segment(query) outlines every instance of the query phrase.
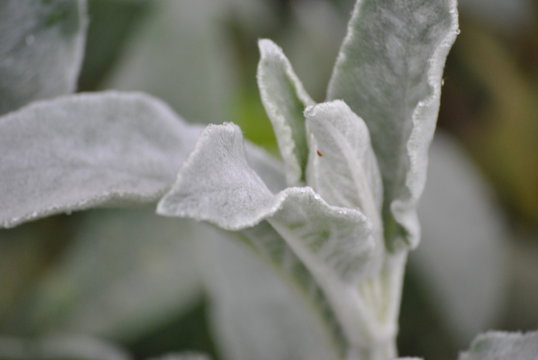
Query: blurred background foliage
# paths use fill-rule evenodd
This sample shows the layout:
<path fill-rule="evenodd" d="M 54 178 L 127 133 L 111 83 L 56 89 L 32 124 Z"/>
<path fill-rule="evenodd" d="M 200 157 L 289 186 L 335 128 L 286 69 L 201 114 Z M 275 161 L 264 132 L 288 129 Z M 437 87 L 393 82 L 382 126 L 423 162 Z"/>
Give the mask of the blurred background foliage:
<path fill-rule="evenodd" d="M 455 359 L 458 350 L 465 348 L 476 332 L 489 329 L 522 330 L 538 329 L 538 115 L 538 4 L 529 0 L 460 0 L 461 33 L 447 61 L 438 133 L 446 133 L 438 155 L 432 154 L 432 185 L 427 186 L 423 209 L 424 236 L 419 251 L 412 255 L 404 291 L 399 342 L 401 354 L 434 359 Z M 0 232 L 0 334 L 18 336 L 36 336 L 60 331 L 92 334 L 121 343 L 137 359 L 183 349 L 204 351 L 219 358 L 208 324 L 208 302 L 197 274 L 191 235 L 184 230 L 187 225 L 149 215 L 152 209 L 119 211 L 105 210 L 57 216 Z M 239 124 L 249 139 L 276 153 L 275 139 L 260 101 L 256 84 L 257 38 L 270 37 L 282 46 L 313 98 L 322 101 L 353 1 L 340 0 L 89 0 L 90 25 L 78 91 L 96 91 L 110 88 L 145 91 L 162 98 L 189 122 L 216 123 L 231 121 Z M 447 204 L 445 209 L 434 210 L 440 204 Z"/>

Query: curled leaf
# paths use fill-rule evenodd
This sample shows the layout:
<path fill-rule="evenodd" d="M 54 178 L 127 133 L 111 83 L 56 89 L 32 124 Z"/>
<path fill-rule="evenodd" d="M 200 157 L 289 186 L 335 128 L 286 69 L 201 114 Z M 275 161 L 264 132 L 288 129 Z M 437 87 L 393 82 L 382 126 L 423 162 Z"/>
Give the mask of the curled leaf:
<path fill-rule="evenodd" d="M 288 188 L 275 195 L 267 187 L 262 180 L 247 163 L 243 147 L 243 139 L 240 129 L 232 124 L 208 126 L 202 134 L 195 149 L 182 168 L 172 189 L 163 197 L 158 206 L 158 213 L 169 216 L 188 217 L 213 223 L 227 230 L 240 230 L 254 226 L 267 219 L 286 240 L 296 253 L 303 253 L 308 257 L 313 256 L 319 260 L 322 267 L 329 267 L 345 280 L 350 281 L 362 275 L 364 270 L 370 263 L 370 253 L 373 247 L 370 237 L 370 223 L 359 211 L 330 206 L 310 188 Z"/>

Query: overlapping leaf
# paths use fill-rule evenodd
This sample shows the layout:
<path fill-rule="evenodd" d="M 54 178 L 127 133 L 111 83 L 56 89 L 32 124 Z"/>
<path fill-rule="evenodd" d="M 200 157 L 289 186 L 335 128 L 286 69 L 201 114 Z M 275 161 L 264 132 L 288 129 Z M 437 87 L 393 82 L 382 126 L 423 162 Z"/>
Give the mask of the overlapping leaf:
<path fill-rule="evenodd" d="M 392 1 L 359 0 L 356 4 L 328 89 L 328 99 L 343 99 L 357 115 L 363 118 L 368 126 L 383 178 L 386 227 L 390 247 L 398 246 L 393 240 L 402 238 L 408 245 L 415 246 L 419 238 L 419 226 L 416 217 L 416 204 L 424 186 L 427 160 L 427 150 L 432 137 L 438 112 L 442 73 L 446 56 L 457 34 L 457 13 L 455 0 L 426 0 Z"/>
<path fill-rule="evenodd" d="M 262 180 L 248 164 L 244 154 L 242 133 L 235 125 L 227 124 L 218 126 L 210 126 L 204 130 L 195 149 L 184 165 L 173 188 L 159 203 L 158 212 L 163 215 L 187 217 L 211 222 L 227 230 L 240 230 L 254 226 L 265 220 L 269 221 L 281 234 L 298 255 L 316 258 L 320 267 L 328 267 L 334 271 L 337 276 L 348 281 L 361 276 L 364 270 L 370 263 L 370 255 L 373 245 L 370 238 L 370 225 L 364 216 L 358 211 L 330 206 L 310 188 L 289 188 L 275 195 L 267 187 Z"/>
<path fill-rule="evenodd" d="M 307 182 L 330 204 L 347 208 L 360 209 L 368 218 L 372 224 L 374 240 L 376 248 L 375 262 L 380 263 L 384 245 L 381 216 L 382 196 L 382 183 L 375 155 L 372 149 L 367 128 L 362 119 L 355 115 L 343 101 L 334 101 L 317 105 L 307 108 L 305 115 L 309 137 L 309 159 L 307 175 Z"/>

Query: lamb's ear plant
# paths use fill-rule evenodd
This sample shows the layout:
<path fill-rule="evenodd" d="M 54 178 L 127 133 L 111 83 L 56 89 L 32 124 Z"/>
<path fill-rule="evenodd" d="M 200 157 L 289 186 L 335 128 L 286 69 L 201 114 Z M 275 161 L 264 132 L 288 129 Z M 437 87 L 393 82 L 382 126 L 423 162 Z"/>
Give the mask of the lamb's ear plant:
<path fill-rule="evenodd" d="M 259 41 L 261 58 L 258 69 L 258 81 L 262 101 L 275 130 L 283 163 L 244 140 L 240 129 L 235 124 L 211 125 L 204 129 L 185 123 L 159 100 L 144 94 L 114 92 L 68 95 L 27 105 L 0 118 L 0 227 L 10 227 L 48 215 L 96 207 L 158 203 L 157 214 L 206 221 L 232 232 L 211 241 L 237 241 L 233 245 L 250 249 L 247 257 L 236 263 L 232 252 L 212 252 L 215 262 L 229 263 L 230 272 L 243 277 L 241 263 L 256 255 L 268 265 L 268 284 L 278 276 L 292 286 L 303 301 L 304 310 L 325 339 L 323 351 L 311 351 L 321 344 L 304 342 L 280 352 L 280 344 L 265 338 L 269 332 L 261 326 L 249 330 L 240 319 L 226 335 L 227 323 L 217 324 L 223 338 L 238 337 L 224 350 L 231 360 L 294 359 L 390 360 L 398 356 L 395 343 L 403 275 L 408 252 L 418 245 L 420 234 L 416 211 L 425 180 L 428 148 L 435 128 L 445 59 L 458 32 L 456 0 L 357 0 L 330 82 L 326 100 L 318 104 L 309 96 L 280 48 L 269 40 Z M 483 336 L 461 359 L 470 360 L 492 358 L 505 352 L 525 360 L 536 354 L 536 335 L 492 335 Z M 215 283 L 219 290 L 213 291 L 217 318 L 226 319 L 218 310 L 222 298 L 240 316 L 240 289 L 223 287 L 221 282 Z M 45 6 L 64 4 L 83 10 L 83 1 L 44 1 Z M 32 96 L 24 96 L 2 107 L 12 110 L 36 98 Z M 8 1 L 8 9 L 28 11 L 26 2 Z M 24 35 L 14 38 L 20 46 L 32 46 Z M 264 308 L 267 324 L 271 324 L 271 312 Z M 53 91 L 37 99 L 58 95 Z M 8 58 L 18 53 L 8 48 Z M 17 90 L 17 84 L 7 84 Z"/>

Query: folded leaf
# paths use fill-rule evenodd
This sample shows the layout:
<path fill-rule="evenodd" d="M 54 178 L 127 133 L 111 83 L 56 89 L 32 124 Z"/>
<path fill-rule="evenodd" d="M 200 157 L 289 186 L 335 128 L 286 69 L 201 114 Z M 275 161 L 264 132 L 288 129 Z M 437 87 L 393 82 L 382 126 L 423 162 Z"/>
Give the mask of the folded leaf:
<path fill-rule="evenodd" d="M 478 336 L 473 342 L 469 351 L 459 355 L 459 360 L 535 360 L 538 355 L 538 332 L 530 332 L 525 334 L 519 333 L 490 332 Z"/>
<path fill-rule="evenodd" d="M 286 175 L 289 186 L 301 185 L 305 178 L 304 170 L 307 162 L 308 152 L 303 112 L 306 107 L 315 103 L 309 96 L 280 48 L 270 40 L 264 39 L 259 41 L 259 46 L 261 57 L 258 67 L 257 79 L 262 101 L 273 126 L 281 154 L 286 166 Z"/>
<path fill-rule="evenodd" d="M 56 360 L 60 359 L 79 360 L 128 360 L 129 358 L 122 350 L 106 342 L 87 337 L 75 336 L 57 336 L 35 340 L 28 340 L 17 338 L 0 337 L 0 360 Z"/>
<path fill-rule="evenodd" d="M 36 103 L 0 118 L 0 203 L 0 227 L 7 227 L 51 214 L 83 209 L 95 206 L 156 201 L 170 186 L 184 157 L 191 148 L 199 133 L 199 128 L 186 125 L 164 103 L 143 94 L 106 92 L 105 93 L 68 96 L 51 101 Z"/>
<path fill-rule="evenodd" d="M 427 150 L 432 137 L 438 112 L 442 73 L 445 59 L 458 31 L 456 0 L 431 0 L 390 1 L 360 0 L 356 5 L 328 88 L 328 99 L 343 99 L 357 115 L 363 118 L 368 126 L 383 178 L 384 187 L 385 225 L 390 247 L 396 246 L 394 240 L 402 237 L 408 245 L 415 246 L 418 242 L 420 232 L 416 215 L 416 204 L 424 186 L 427 161 Z"/>
<path fill-rule="evenodd" d="M 243 149 L 243 139 L 240 129 L 232 124 L 210 126 L 204 130 L 195 149 L 184 165 L 173 188 L 159 202 L 158 213 L 168 216 L 188 217 L 213 223 L 227 230 L 240 230 L 254 226 L 265 220 L 269 221 L 301 258 L 313 256 L 319 260 L 322 267 L 328 267 L 346 281 L 351 281 L 362 275 L 365 269 L 370 263 L 370 256 L 373 246 L 370 236 L 370 225 L 366 218 L 358 211 L 330 206 L 324 201 L 310 188 L 289 188 L 275 195 L 268 188 L 248 164 Z"/>
<path fill-rule="evenodd" d="M 5 0 L 0 3 L 0 114 L 14 110 L 35 100 L 50 98 L 74 92 L 82 58 L 87 20 L 85 0 L 58 0 L 46 1 L 24 0 Z"/>
<path fill-rule="evenodd" d="M 362 119 L 352 112 L 350 108 L 342 101 L 332 101 L 307 108 L 305 114 L 310 143 L 310 150 L 307 177 L 307 183 L 315 189 L 329 204 L 343 207 L 360 209 L 369 219 L 373 224 L 375 228 L 381 231 L 382 227 L 380 216 L 382 204 L 382 183 L 376 159 L 370 143 L 368 130 Z M 382 247 L 383 238 L 381 233 L 379 239 Z"/>

